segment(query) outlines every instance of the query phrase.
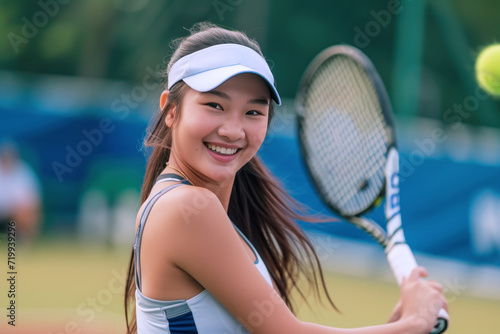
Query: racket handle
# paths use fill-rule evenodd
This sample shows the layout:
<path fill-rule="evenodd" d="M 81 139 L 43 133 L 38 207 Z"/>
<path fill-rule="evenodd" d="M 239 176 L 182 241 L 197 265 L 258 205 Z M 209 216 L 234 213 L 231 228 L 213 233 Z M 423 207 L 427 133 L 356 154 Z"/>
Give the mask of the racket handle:
<path fill-rule="evenodd" d="M 408 277 L 413 269 L 417 267 L 417 264 L 414 256 L 409 246 L 405 243 L 401 243 L 393 246 L 387 254 L 387 258 L 393 272 L 400 286 L 404 277 Z M 430 333 L 432 334 L 436 334 L 445 332 L 448 326 L 449 319 L 449 315 L 445 309 L 440 309 L 437 322 L 434 328 Z"/>

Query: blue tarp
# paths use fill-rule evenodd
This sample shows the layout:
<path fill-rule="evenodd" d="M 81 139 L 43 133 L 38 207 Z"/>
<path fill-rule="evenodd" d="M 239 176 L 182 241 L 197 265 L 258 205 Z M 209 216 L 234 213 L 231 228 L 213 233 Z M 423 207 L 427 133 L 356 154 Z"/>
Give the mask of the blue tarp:
<path fill-rule="evenodd" d="M 71 230 L 81 193 L 106 166 L 125 167 L 132 171 L 129 177 L 120 176 L 120 180 L 129 186 L 140 188 L 145 166 L 145 156 L 140 150 L 147 122 L 131 117 L 124 119 L 102 116 L 95 112 L 92 116 L 73 116 L 61 114 L 40 114 L 27 109 L 17 110 L 2 109 L 0 113 L 0 132 L 2 138 L 10 137 L 18 141 L 30 163 L 38 173 L 43 187 L 45 211 L 48 218 L 46 227 L 49 231 L 62 228 Z M 413 250 L 470 262 L 500 266 L 500 166 L 482 164 L 474 162 L 458 162 L 442 157 L 429 157 L 408 176 L 401 185 L 402 218 L 407 239 Z M 260 155 L 270 169 L 280 178 L 291 195 L 313 209 L 324 213 L 333 214 L 324 206 L 316 195 L 309 181 L 300 157 L 297 140 L 292 130 L 287 134 L 275 134 L 266 139 Z M 305 229 L 319 230 L 339 236 L 373 243 L 364 233 L 349 225 L 336 222 L 316 225 L 304 224 Z M 381 206 L 369 215 L 378 220 L 383 216 Z M 72 171 L 58 172 L 57 166 L 67 166 Z M 401 159 L 408 159 L 408 152 L 401 152 Z M 75 158 L 73 151 L 79 154 L 81 159 Z"/>

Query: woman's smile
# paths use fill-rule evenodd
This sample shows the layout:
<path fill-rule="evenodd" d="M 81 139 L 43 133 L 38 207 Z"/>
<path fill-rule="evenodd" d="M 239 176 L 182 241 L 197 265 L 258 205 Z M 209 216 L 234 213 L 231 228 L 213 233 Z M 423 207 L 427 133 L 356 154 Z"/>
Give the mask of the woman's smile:
<path fill-rule="evenodd" d="M 221 144 L 205 143 L 205 145 L 211 157 L 212 157 L 219 162 L 226 163 L 231 161 L 236 158 L 241 149 L 242 148 L 234 147 L 230 147 L 226 145 Z"/>

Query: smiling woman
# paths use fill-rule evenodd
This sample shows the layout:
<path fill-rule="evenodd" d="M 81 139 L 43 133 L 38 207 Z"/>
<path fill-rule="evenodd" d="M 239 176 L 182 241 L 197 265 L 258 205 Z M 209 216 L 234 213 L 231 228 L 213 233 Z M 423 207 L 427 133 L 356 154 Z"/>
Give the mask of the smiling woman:
<path fill-rule="evenodd" d="M 247 73 L 232 77 L 216 88 L 208 92 L 199 92 L 189 88 L 184 97 L 181 116 L 174 132 L 169 161 L 169 166 L 178 166 L 188 174 L 192 174 L 190 178 L 196 185 L 218 182 L 229 183 L 228 194 L 237 171 L 255 156 L 265 137 L 268 123 L 269 97 L 269 90 L 264 82 L 258 75 Z M 176 109 L 172 108 L 167 112 L 166 123 L 168 127 L 173 128 Z M 165 105 L 167 92 L 164 92 L 161 101 Z M 223 205 L 227 208 L 229 197 Z"/>
<path fill-rule="evenodd" d="M 148 162 L 142 190 L 142 205 L 137 216 L 136 233 L 128 270 L 125 300 L 128 333 L 305 333 L 342 333 L 346 331 L 299 321 L 292 313 L 291 293 L 294 289 L 303 296 L 298 286 L 299 276 L 306 279 L 317 293 L 322 287 L 326 298 L 335 309 L 326 289 L 320 263 L 312 245 L 296 221 L 319 221 L 319 219 L 301 215 L 302 209 L 281 187 L 256 157 L 273 115 L 273 103 L 281 103 L 272 74 L 257 44 L 241 32 L 231 31 L 208 24 L 201 24 L 192 29 L 190 36 L 177 42 L 177 47 L 167 67 L 168 84 L 159 101 L 160 110 L 148 133 L 145 145 L 154 147 Z M 423 333 L 429 319 L 415 319 L 415 314 L 433 298 L 439 298 L 441 288 L 435 283 L 424 283 L 418 280 L 422 273 L 418 271 L 412 274 L 402 292 L 404 297 L 392 316 L 392 324 L 350 331 L 354 333 Z M 135 313 L 129 313 L 130 306 L 135 306 Z"/>
<path fill-rule="evenodd" d="M 273 102 L 280 104 L 281 100 L 274 84 L 274 79 L 257 43 L 240 32 L 230 31 L 205 23 L 193 27 L 191 36 L 173 43 L 178 45 L 167 68 L 168 78 L 167 90 L 160 97 L 160 110 L 149 131 L 145 145 L 154 147 L 148 163 L 142 191 L 143 206 L 139 213 L 136 239 L 130 263 L 126 293 L 126 308 L 128 331 L 153 333 L 152 327 L 162 328 L 162 333 L 175 333 L 179 319 L 192 316 L 199 333 L 223 332 L 230 325 L 229 333 L 246 331 L 237 319 L 249 313 L 220 304 L 219 298 L 224 299 L 249 284 L 254 285 L 256 274 L 259 286 L 268 285 L 266 300 L 271 290 L 283 304 L 292 307 L 290 295 L 301 272 L 310 282 L 323 281 L 320 265 L 313 248 L 294 220 L 302 218 L 297 212 L 298 205 L 287 195 L 255 156 L 264 139 L 273 115 Z M 209 250 L 221 252 L 218 258 L 208 262 Z M 127 310 L 135 296 L 136 311 L 132 314 Z M 195 231 L 183 240 L 186 229 L 195 227 Z M 197 234 L 208 242 L 192 243 Z M 169 190 L 178 184 L 190 184 L 194 186 Z M 240 284 L 234 277 L 253 272 L 249 277 L 241 277 Z M 194 263 L 201 260 L 210 265 L 206 270 L 201 263 Z M 226 290 L 228 278 L 235 286 Z M 240 263 L 236 267 L 230 266 L 228 260 Z M 166 307 L 171 310 L 165 313 L 159 310 Z M 298 261 L 304 256 L 308 260 L 304 263 Z M 175 321 L 172 315 L 183 315 Z M 231 302 L 239 305 L 239 297 Z M 210 319 L 216 323 L 205 323 Z"/>

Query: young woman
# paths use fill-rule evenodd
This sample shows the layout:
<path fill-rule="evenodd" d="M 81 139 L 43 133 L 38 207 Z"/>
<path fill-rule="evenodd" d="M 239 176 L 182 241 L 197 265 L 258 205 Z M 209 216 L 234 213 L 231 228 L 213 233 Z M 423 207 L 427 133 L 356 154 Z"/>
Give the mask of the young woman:
<path fill-rule="evenodd" d="M 299 277 L 305 277 L 316 291 L 322 286 L 330 303 L 334 307 L 326 290 L 320 264 L 312 246 L 296 223 L 297 218 L 304 220 L 292 199 L 284 192 L 255 155 L 264 139 L 273 114 L 273 103 L 280 104 L 280 97 L 274 85 L 274 78 L 257 44 L 242 33 L 223 29 L 209 24 L 200 24 L 193 29 L 190 36 L 180 41 L 167 67 L 168 86 L 160 98 L 160 112 L 146 139 L 146 145 L 154 147 L 148 163 L 142 191 L 143 204 L 137 216 L 137 230 L 128 273 L 125 301 L 128 333 L 279 333 L 429 333 L 436 320 L 438 310 L 446 304 L 439 283 L 421 280 L 426 274 L 422 267 L 413 271 L 401 287 L 401 298 L 392 315 L 388 324 L 360 329 L 336 329 L 300 321 L 292 314 L 291 295 Z"/>

